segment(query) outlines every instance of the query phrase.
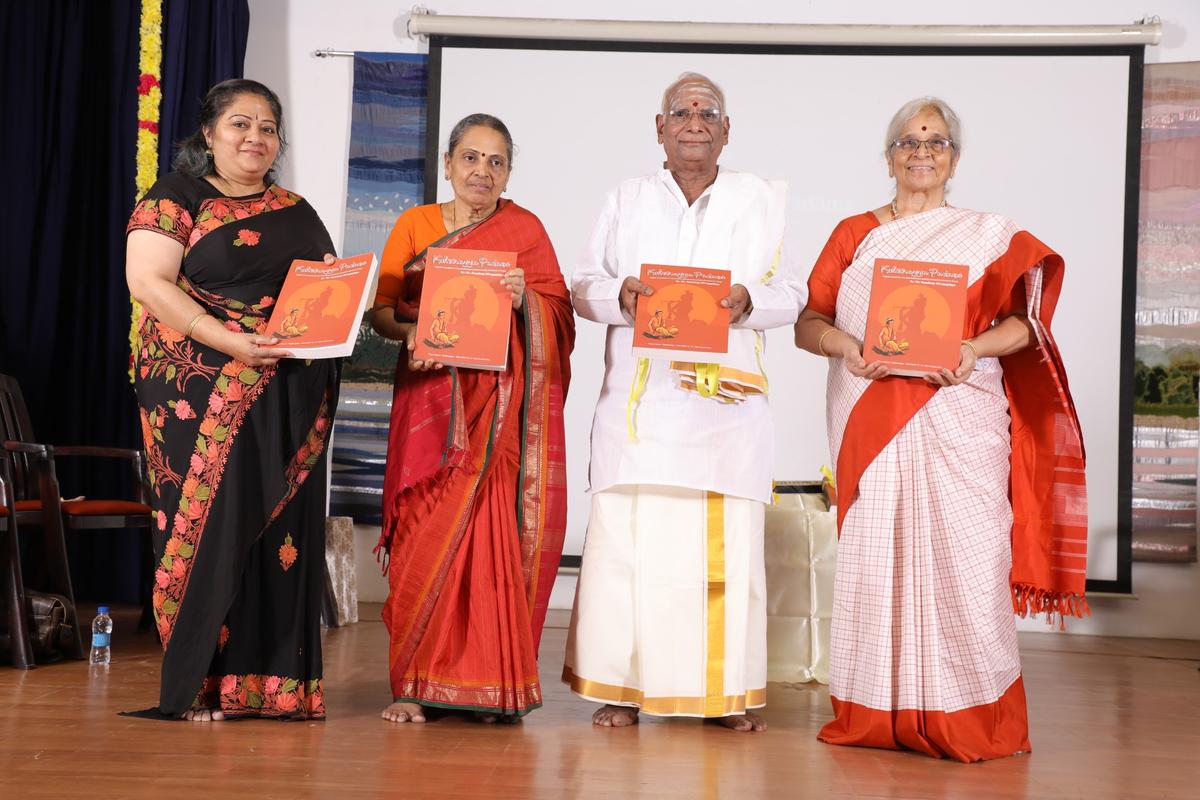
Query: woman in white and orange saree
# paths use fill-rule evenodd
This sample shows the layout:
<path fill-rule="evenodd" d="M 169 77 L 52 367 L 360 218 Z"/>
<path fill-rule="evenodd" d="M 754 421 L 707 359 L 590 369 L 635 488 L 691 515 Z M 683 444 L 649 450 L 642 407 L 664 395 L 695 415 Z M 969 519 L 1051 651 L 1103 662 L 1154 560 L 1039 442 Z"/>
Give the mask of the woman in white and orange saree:
<path fill-rule="evenodd" d="M 1031 751 L 1014 613 L 1088 614 L 1084 597 L 1087 515 L 1083 444 L 1063 365 L 1049 330 L 1063 279 L 1063 259 L 1006 217 L 947 206 L 943 194 L 960 152 L 959 119 L 942 101 L 923 97 L 901 108 L 888 130 L 886 152 L 898 194 L 890 204 L 839 223 L 810 275 L 810 299 L 796 326 L 797 346 L 830 358 L 827 401 L 830 444 L 837 475 L 839 542 L 831 648 L 830 692 L 835 716 L 818 734 L 827 743 L 911 750 L 967 762 Z M 876 258 L 966 265 L 970 269 L 960 366 L 921 377 L 890 376 L 882 361 L 868 365 L 861 354 Z"/>

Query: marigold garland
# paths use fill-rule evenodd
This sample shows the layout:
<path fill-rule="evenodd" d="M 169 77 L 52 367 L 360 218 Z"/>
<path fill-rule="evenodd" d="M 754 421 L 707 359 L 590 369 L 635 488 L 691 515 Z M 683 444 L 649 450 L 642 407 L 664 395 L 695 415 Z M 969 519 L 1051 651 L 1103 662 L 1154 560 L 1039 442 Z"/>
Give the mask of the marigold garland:
<path fill-rule="evenodd" d="M 162 0 L 141 0 L 139 43 L 138 127 L 136 141 L 136 193 L 135 202 L 139 201 L 154 183 L 158 174 L 159 126 L 161 100 L 162 30 Z M 138 341 L 138 324 L 142 309 L 140 304 L 131 297 L 130 357 L 129 372 L 131 383 L 133 379 L 133 363 Z"/>

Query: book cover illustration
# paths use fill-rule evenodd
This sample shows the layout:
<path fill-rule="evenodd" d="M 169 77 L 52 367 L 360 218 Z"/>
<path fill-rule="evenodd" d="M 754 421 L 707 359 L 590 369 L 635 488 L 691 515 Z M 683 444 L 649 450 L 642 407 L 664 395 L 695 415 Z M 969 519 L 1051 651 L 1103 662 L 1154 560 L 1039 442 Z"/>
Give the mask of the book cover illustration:
<path fill-rule="evenodd" d="M 653 289 L 653 294 L 639 297 L 634 323 L 634 355 L 705 361 L 707 356 L 727 354 L 728 347 L 729 310 L 719 304 L 730 292 L 730 271 L 721 269 L 682 266 L 642 264 L 639 280 Z"/>
<path fill-rule="evenodd" d="M 516 253 L 510 252 L 441 248 L 430 248 L 427 255 L 417 325 L 417 339 L 413 356 L 415 360 L 434 361 L 450 366 L 503 371 L 507 366 L 512 310 L 512 293 L 500 284 L 504 274 L 516 266 Z"/>
<path fill-rule="evenodd" d="M 352 353 L 366 305 L 373 292 L 377 273 L 377 265 L 374 252 L 336 259 L 333 263 L 296 259 L 291 265 L 266 328 L 266 334 L 281 339 L 280 348 L 289 350 L 294 358 L 327 358 L 347 356 Z"/>
<path fill-rule="evenodd" d="M 875 263 L 863 352 L 866 363 L 885 362 L 895 375 L 921 376 L 944 367 L 952 371 L 959 366 L 969 272 L 965 265 L 883 259 L 877 259 Z"/>

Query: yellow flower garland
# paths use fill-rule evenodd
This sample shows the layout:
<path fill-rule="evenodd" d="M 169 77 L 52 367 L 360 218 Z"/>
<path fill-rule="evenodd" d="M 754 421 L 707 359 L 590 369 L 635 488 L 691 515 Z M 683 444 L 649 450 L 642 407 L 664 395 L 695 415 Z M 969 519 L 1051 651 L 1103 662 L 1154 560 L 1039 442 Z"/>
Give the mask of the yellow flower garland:
<path fill-rule="evenodd" d="M 138 127 L 136 141 L 136 203 L 150 189 L 158 175 L 159 124 L 161 100 L 162 30 L 162 0 L 142 0 L 139 31 L 140 53 L 139 57 L 138 116 Z M 138 325 L 142 310 L 141 305 L 131 297 L 132 312 L 129 337 L 130 349 L 130 381 L 134 380 L 133 364 L 138 345 Z"/>

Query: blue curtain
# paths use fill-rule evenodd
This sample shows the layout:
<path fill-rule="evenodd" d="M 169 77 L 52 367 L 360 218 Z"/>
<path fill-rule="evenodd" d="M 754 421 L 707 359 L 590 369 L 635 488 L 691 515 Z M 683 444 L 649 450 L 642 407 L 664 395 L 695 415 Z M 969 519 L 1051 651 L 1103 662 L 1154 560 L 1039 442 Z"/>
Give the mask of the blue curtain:
<path fill-rule="evenodd" d="M 246 0 L 168 0 L 164 9 L 164 54 L 161 80 L 163 99 L 160 111 L 159 174 L 168 174 L 176 143 L 198 128 L 200 104 L 208 89 L 219 81 L 243 76 L 243 65 L 249 26 L 249 8 Z"/>
<path fill-rule="evenodd" d="M 427 95 L 427 57 L 423 54 L 355 53 L 343 255 L 374 251 L 379 258 L 398 215 L 423 201 Z M 399 353 L 398 344 L 381 338 L 364 323 L 354 353 L 345 363 L 333 443 L 330 508 L 334 516 L 352 516 L 358 523 L 377 524 L 381 521 L 382 490 L 394 370 Z"/>

